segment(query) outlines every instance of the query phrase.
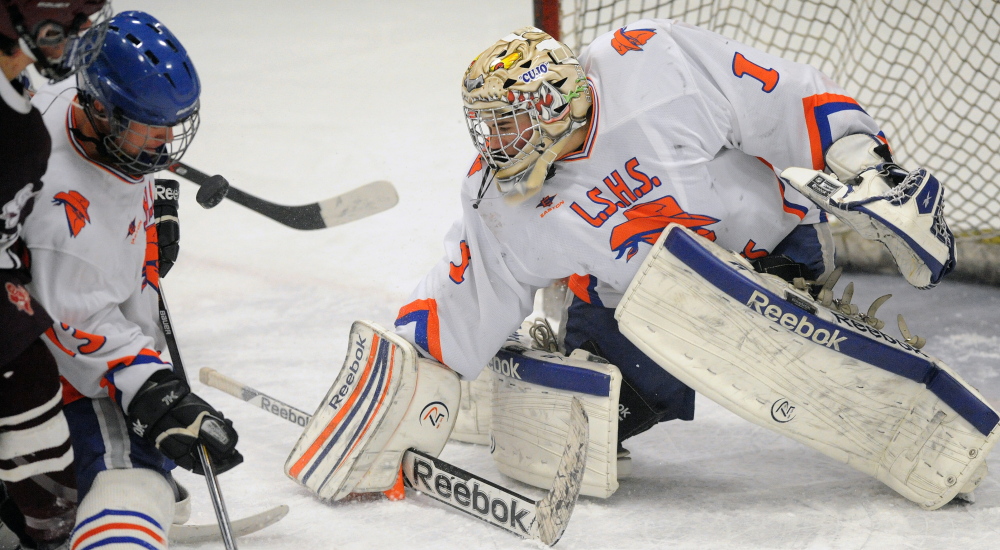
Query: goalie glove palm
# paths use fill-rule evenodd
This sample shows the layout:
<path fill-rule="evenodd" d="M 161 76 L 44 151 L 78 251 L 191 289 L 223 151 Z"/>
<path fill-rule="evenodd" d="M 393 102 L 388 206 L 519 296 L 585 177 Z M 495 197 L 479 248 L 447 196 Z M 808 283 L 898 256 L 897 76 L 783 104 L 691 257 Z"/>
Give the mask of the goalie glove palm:
<path fill-rule="evenodd" d="M 155 444 L 156 448 L 180 466 L 197 474 L 205 475 L 198 454 L 198 444 L 204 444 L 210 454 L 216 473 L 223 473 L 244 461 L 242 455 L 235 449 L 238 438 L 231 421 L 190 390 L 185 381 L 168 371 L 158 371 L 151 376 L 132 400 L 129 408 L 130 428 L 134 433 Z"/>

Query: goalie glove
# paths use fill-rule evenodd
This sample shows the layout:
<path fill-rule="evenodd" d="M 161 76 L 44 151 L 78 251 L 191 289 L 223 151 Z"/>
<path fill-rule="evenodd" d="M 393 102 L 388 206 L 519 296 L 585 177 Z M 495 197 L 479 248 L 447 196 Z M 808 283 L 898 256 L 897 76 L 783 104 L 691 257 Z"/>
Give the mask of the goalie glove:
<path fill-rule="evenodd" d="M 944 218 L 943 185 L 925 169 L 918 169 L 908 173 L 897 185 L 892 186 L 893 179 L 900 176 L 900 168 L 894 164 L 884 163 L 862 172 L 847 184 L 823 172 L 801 168 L 788 168 L 781 173 L 781 177 L 824 210 L 832 214 L 856 231 L 864 238 L 881 242 L 888 249 L 901 273 L 912 286 L 919 288 L 930 288 L 939 283 L 942 277 L 954 269 L 956 261 L 954 237 Z"/>
<path fill-rule="evenodd" d="M 129 406 L 130 429 L 137 435 L 153 443 L 162 453 L 180 466 L 197 474 L 205 475 L 198 454 L 198 444 L 205 444 L 217 473 L 223 473 L 243 462 L 243 456 L 234 448 L 239 438 L 230 421 L 198 396 L 192 393 L 186 382 L 170 371 L 161 370 L 156 372 L 143 384 Z"/>
<path fill-rule="evenodd" d="M 159 255 L 159 276 L 164 278 L 178 258 L 179 250 L 179 220 L 178 215 L 179 193 L 179 184 L 176 180 L 164 179 L 155 179 L 155 186 L 156 195 L 153 204 L 154 221 L 156 225 Z"/>

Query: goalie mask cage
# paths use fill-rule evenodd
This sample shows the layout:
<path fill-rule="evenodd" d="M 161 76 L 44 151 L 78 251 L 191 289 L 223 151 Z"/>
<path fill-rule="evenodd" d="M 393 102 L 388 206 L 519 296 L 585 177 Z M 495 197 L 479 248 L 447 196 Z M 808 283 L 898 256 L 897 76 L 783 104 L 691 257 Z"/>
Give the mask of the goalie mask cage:
<path fill-rule="evenodd" d="M 958 243 L 958 266 L 952 276 L 1000 285 L 1000 136 L 997 131 L 1000 126 L 1000 4 L 992 0 L 820 0 L 535 0 L 535 24 L 579 52 L 597 36 L 642 18 L 670 18 L 698 25 L 768 52 L 818 68 L 847 90 L 880 124 L 894 148 L 895 159 L 906 168 L 926 167 L 947 187 L 945 213 Z M 838 264 L 859 269 L 897 273 L 892 260 L 882 245 L 865 241 L 844 226 L 837 223 Z"/>

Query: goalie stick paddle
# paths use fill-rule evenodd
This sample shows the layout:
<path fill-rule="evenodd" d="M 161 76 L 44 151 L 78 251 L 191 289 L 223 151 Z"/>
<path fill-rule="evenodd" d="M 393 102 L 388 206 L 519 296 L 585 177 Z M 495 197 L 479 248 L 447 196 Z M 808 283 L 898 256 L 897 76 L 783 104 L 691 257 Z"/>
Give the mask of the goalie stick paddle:
<path fill-rule="evenodd" d="M 183 163 L 178 162 L 169 166 L 167 170 L 197 185 L 212 185 L 221 187 L 222 181 L 228 185 L 228 191 L 224 197 L 282 224 L 288 227 L 301 230 L 313 230 L 332 227 L 367 217 L 389 209 L 398 203 L 398 195 L 393 185 L 387 181 L 379 181 L 371 182 L 339 195 L 309 204 L 293 206 L 277 204 L 257 197 L 231 186 L 220 176 L 211 176 Z M 222 200 L 217 193 L 207 193 L 205 207 L 210 208 Z"/>
<path fill-rule="evenodd" d="M 539 540 L 549 546 L 554 545 L 564 533 L 578 497 L 584 472 L 589 435 L 589 421 L 580 401 L 573 397 L 569 407 L 569 434 L 553 485 L 545 497 L 537 501 L 531 499 L 437 458 L 413 449 L 406 451 L 403 460 L 403 472 L 407 485 L 428 496 L 523 538 Z M 213 369 L 205 367 L 198 372 L 200 381 L 302 427 L 309 423 L 310 414 L 250 387 Z"/>

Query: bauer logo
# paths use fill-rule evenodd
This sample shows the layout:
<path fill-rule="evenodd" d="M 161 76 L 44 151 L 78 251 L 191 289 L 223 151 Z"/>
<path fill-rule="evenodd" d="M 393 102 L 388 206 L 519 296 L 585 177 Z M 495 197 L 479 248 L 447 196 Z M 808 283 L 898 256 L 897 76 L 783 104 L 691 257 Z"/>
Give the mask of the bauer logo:
<path fill-rule="evenodd" d="M 447 406 L 443 403 L 439 401 L 435 401 L 426 405 L 421 412 L 419 422 L 422 426 L 431 426 L 436 429 L 448 424 L 448 420 L 450 416 L 450 412 Z"/>
<path fill-rule="evenodd" d="M 786 423 L 794 419 L 795 415 L 796 407 L 790 403 L 787 399 L 781 398 L 773 403 L 771 409 L 771 417 L 777 422 L 782 423 Z"/>
<path fill-rule="evenodd" d="M 365 354 L 367 339 L 361 338 L 359 334 L 357 340 L 354 344 L 353 359 L 349 356 L 347 359 L 353 361 L 348 365 L 345 364 L 346 374 L 343 378 L 343 383 L 329 401 L 329 406 L 336 411 L 340 407 L 358 378 L 358 373 L 365 358 Z M 371 350 L 372 354 L 378 350 Z"/>
<path fill-rule="evenodd" d="M 502 359 L 498 357 L 493 357 L 488 365 L 494 372 L 520 380 L 522 378 L 518 373 L 518 369 L 520 364 L 512 359 Z"/>
<path fill-rule="evenodd" d="M 434 493 L 443 501 L 465 512 L 489 522 L 533 539 L 536 534 L 531 532 L 531 526 L 535 523 L 531 503 L 508 495 L 496 494 L 496 489 L 474 479 L 466 479 L 436 468 L 434 463 L 415 454 L 413 465 L 411 482 L 414 489 Z"/>
<path fill-rule="evenodd" d="M 817 344 L 828 347 L 839 352 L 840 350 L 839 344 L 847 340 L 847 336 L 840 336 L 840 330 L 836 329 L 832 331 L 823 328 L 817 329 L 809 320 L 809 315 L 804 312 L 800 315 L 784 311 L 777 305 L 771 304 L 767 295 L 755 289 L 746 304 L 751 310 L 755 311 L 769 320 L 803 337 L 811 340 Z"/>

